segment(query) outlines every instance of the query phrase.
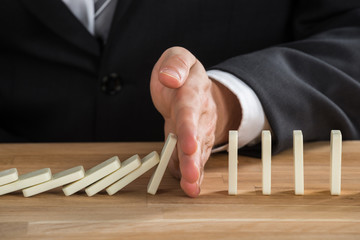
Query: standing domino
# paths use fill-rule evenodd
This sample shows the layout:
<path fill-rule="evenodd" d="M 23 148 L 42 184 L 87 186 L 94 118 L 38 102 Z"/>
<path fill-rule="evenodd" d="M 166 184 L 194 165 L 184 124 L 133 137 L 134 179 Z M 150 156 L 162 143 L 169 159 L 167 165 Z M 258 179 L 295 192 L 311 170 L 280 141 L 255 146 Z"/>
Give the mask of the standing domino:
<path fill-rule="evenodd" d="M 237 176 L 238 172 L 237 168 L 238 162 L 238 131 L 229 131 L 229 137 L 228 158 L 228 194 L 231 195 L 237 195 Z"/>
<path fill-rule="evenodd" d="M 302 131 L 300 130 L 294 130 L 293 133 L 293 144 L 294 164 L 294 170 L 295 190 L 295 195 L 304 195 L 304 173 L 303 152 L 303 138 Z"/>
<path fill-rule="evenodd" d="M 270 195 L 271 193 L 271 135 L 270 131 L 266 130 L 267 131 L 262 131 L 262 191 L 263 195 Z"/>
<path fill-rule="evenodd" d="M 54 174 L 51 180 L 31 187 L 22 190 L 25 197 L 29 197 L 49 190 L 65 185 L 78 180 L 84 177 L 84 170 L 83 166 L 79 166 Z"/>
<path fill-rule="evenodd" d="M 45 182 L 51 179 L 51 171 L 48 167 L 43 169 L 38 170 L 22 175 L 20 175 L 18 180 L 14 182 L 10 183 L 6 185 L 0 186 L 0 195 L 4 195 L 5 194 L 23 189 L 32 186 Z"/>
<path fill-rule="evenodd" d="M 147 188 L 147 192 L 153 195 L 155 195 L 159 186 L 168 164 L 171 156 L 174 150 L 176 145 L 177 139 L 176 135 L 170 133 L 168 136 L 161 153 L 160 157 L 160 161 L 148 184 Z"/>
<path fill-rule="evenodd" d="M 92 196 L 104 189 L 128 174 L 137 168 L 141 165 L 141 160 L 139 156 L 140 155 L 134 155 L 121 163 L 121 167 L 117 170 L 99 181 L 88 187 L 85 190 L 88 196 Z"/>
<path fill-rule="evenodd" d="M 341 174 L 342 142 L 342 135 L 340 131 L 338 130 L 332 130 L 331 133 L 331 152 L 330 173 L 330 189 L 331 195 L 340 195 L 341 191 Z"/>
<path fill-rule="evenodd" d="M 85 173 L 85 177 L 71 184 L 64 187 L 63 190 L 64 194 L 67 196 L 71 195 L 84 188 L 99 180 L 120 168 L 120 162 L 117 156 L 115 156 L 98 165 L 90 169 Z"/>
<path fill-rule="evenodd" d="M 153 151 L 142 159 L 141 162 L 141 166 L 123 178 L 113 184 L 106 189 L 106 190 L 109 195 L 113 195 L 114 194 L 126 186 L 139 177 L 159 163 L 159 156 L 157 152 Z"/>
<path fill-rule="evenodd" d="M 3 185 L 13 182 L 17 180 L 18 180 L 18 173 L 16 168 L 10 168 L 12 169 L 5 170 L 0 172 L 0 186 Z"/>

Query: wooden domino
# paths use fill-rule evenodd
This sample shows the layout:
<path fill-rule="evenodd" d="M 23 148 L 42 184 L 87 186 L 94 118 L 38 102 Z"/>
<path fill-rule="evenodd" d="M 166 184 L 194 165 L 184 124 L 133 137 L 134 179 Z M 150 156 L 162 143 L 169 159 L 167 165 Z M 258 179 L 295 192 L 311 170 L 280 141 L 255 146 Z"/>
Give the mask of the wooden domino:
<path fill-rule="evenodd" d="M 294 130 L 293 133 L 293 144 L 294 164 L 294 179 L 295 191 L 295 195 L 304 195 L 304 172 L 303 151 L 303 138 L 302 131 L 300 130 Z"/>
<path fill-rule="evenodd" d="M 238 172 L 237 168 L 238 162 L 238 131 L 229 131 L 229 136 L 228 157 L 228 194 L 231 195 L 237 195 L 237 176 Z"/>
<path fill-rule="evenodd" d="M 92 196 L 104 189 L 115 182 L 122 178 L 128 174 L 133 171 L 141 165 L 141 160 L 139 156 L 140 155 L 135 155 L 120 163 L 122 164 L 119 169 L 85 189 L 85 193 L 86 192 L 88 196 Z"/>
<path fill-rule="evenodd" d="M 271 193 L 271 135 L 270 131 L 266 130 L 267 131 L 262 131 L 262 191 L 263 195 L 270 195 Z"/>
<path fill-rule="evenodd" d="M 75 182 L 68 185 L 63 188 L 63 191 L 66 196 L 69 196 L 88 186 L 115 171 L 120 168 L 121 164 L 117 156 L 115 156 L 94 167 L 85 172 L 85 177 Z"/>
<path fill-rule="evenodd" d="M 43 169 L 37 170 L 26 174 L 20 175 L 18 180 L 14 182 L 1 186 L 0 187 L 0 195 L 3 195 L 12 192 L 24 189 L 25 188 L 39 184 L 50 180 L 51 178 L 51 171 L 48 167 Z"/>
<path fill-rule="evenodd" d="M 107 188 L 106 189 L 106 190 L 109 195 L 113 195 L 114 194 L 123 188 L 148 171 L 159 163 L 159 156 L 157 152 L 153 151 L 141 160 L 141 166 L 123 178 L 113 184 Z"/>
<path fill-rule="evenodd" d="M 342 135 L 340 131 L 338 130 L 332 130 L 331 133 L 331 138 L 330 142 L 331 147 L 330 158 L 330 189 L 331 195 L 340 195 L 341 191 L 341 171 L 342 149 Z"/>
<path fill-rule="evenodd" d="M 148 184 L 147 188 L 147 192 L 153 195 L 155 195 L 162 179 L 170 159 L 176 145 L 177 139 L 176 135 L 170 133 L 168 136 L 161 153 L 160 156 L 160 161 Z"/>
<path fill-rule="evenodd" d="M 15 181 L 18 180 L 18 173 L 16 168 L 10 168 L 12 169 L 5 170 L 0 172 L 0 186 L 5 185 L 7 184 Z"/>
<path fill-rule="evenodd" d="M 84 170 L 83 166 L 78 166 L 58 173 L 53 175 L 53 177 L 49 181 L 27 188 L 22 190 L 23 194 L 25 197 L 29 197 L 49 190 L 68 184 L 78 180 L 84 177 Z"/>

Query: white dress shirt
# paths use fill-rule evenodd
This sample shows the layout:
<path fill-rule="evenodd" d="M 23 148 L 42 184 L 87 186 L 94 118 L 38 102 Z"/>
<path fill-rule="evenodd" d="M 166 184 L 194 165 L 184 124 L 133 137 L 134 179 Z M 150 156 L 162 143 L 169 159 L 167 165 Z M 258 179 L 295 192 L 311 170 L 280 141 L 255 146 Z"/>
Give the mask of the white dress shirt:
<path fill-rule="evenodd" d="M 238 99 L 241 107 L 242 112 L 242 116 L 241 123 L 238 129 L 238 147 L 240 148 L 246 145 L 252 145 L 260 142 L 260 138 L 262 130 L 270 129 L 261 103 L 254 91 L 246 84 L 238 78 L 230 73 L 218 70 L 211 70 L 207 72 L 207 73 L 210 78 L 217 81 L 229 89 Z M 213 150 L 216 151 L 225 150 L 228 146 L 226 145 Z"/>
<path fill-rule="evenodd" d="M 238 129 L 239 133 L 238 147 L 240 148 L 246 145 L 251 145 L 260 142 L 261 131 L 265 129 L 271 129 L 268 123 L 261 103 L 254 91 L 247 85 L 237 77 L 229 73 L 218 70 L 209 70 L 207 73 L 210 78 L 217 81 L 226 87 L 235 95 L 236 95 L 240 103 L 242 114 L 242 118 L 241 123 Z M 94 11 L 94 0 L 62 0 L 68 7 L 71 11 L 88 30 L 93 35 L 97 35 L 97 31 L 95 30 Z M 227 144 L 213 150 L 215 152 L 227 149 Z M 106 31 L 99 34 L 105 41 L 107 38 L 108 31 Z M 105 23 L 108 29 L 111 23 L 112 16 L 107 18 L 109 22 Z M 115 8 L 116 4 L 109 6 Z M 110 14 L 114 14 L 113 10 Z M 117 0 L 111 0 L 115 2 Z"/>

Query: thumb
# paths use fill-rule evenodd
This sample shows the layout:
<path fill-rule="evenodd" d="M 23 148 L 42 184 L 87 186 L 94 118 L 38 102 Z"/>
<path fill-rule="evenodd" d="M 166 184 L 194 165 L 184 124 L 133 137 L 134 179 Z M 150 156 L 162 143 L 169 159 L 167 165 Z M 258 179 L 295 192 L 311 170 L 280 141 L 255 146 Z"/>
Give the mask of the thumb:
<path fill-rule="evenodd" d="M 193 54 L 186 49 L 181 47 L 172 47 L 165 51 L 162 57 L 163 61 L 160 64 L 158 75 L 159 81 L 166 87 L 174 89 L 178 88 L 182 86 L 186 80 L 189 74 L 190 70 L 197 60 Z"/>

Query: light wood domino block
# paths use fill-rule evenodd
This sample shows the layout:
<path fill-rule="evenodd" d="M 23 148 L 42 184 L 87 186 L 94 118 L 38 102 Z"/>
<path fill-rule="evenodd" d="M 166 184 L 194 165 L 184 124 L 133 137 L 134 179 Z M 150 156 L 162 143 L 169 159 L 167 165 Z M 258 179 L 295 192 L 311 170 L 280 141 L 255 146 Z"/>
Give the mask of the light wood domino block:
<path fill-rule="evenodd" d="M 157 191 L 164 174 L 172 154 L 175 148 L 177 141 L 177 136 L 171 133 L 168 136 L 161 153 L 160 156 L 160 161 L 148 184 L 147 188 L 147 192 L 153 195 L 155 195 Z"/>
<path fill-rule="evenodd" d="M 231 195 L 237 195 L 237 176 L 238 172 L 237 168 L 238 164 L 238 131 L 229 131 L 229 137 L 228 158 L 228 194 Z"/>
<path fill-rule="evenodd" d="M 16 168 L 12 168 L 0 172 L 0 186 L 5 185 L 7 184 L 15 181 L 18 180 L 18 173 Z"/>
<path fill-rule="evenodd" d="M 267 131 L 262 131 L 262 191 L 263 195 L 270 195 L 271 193 L 271 135 L 270 131 L 266 130 Z"/>
<path fill-rule="evenodd" d="M 141 165 L 141 160 L 139 156 L 140 155 L 135 155 L 120 163 L 121 167 L 117 170 L 99 181 L 88 187 L 85 190 L 88 196 L 92 196 L 104 189 L 115 182 L 122 178 L 128 174 L 133 171 Z"/>
<path fill-rule="evenodd" d="M 52 176 L 51 180 L 22 190 L 25 197 L 29 197 L 58 187 L 71 183 L 80 179 L 84 177 L 85 172 L 83 166 L 78 166 L 73 168 L 57 173 Z"/>
<path fill-rule="evenodd" d="M 303 138 L 302 131 L 300 130 L 294 130 L 293 133 L 293 143 L 294 163 L 294 179 L 295 191 L 295 195 L 304 195 L 304 170 L 303 149 Z"/>
<path fill-rule="evenodd" d="M 331 195 L 340 195 L 341 191 L 341 171 L 342 149 L 342 135 L 340 131 L 338 130 L 332 130 L 331 133 L 331 144 L 330 175 L 330 189 Z"/>
<path fill-rule="evenodd" d="M 20 175 L 18 180 L 14 182 L 10 183 L 6 185 L 0 186 L 0 195 L 3 195 L 12 192 L 24 189 L 47 181 L 51 179 L 51 171 L 48 167 L 43 169 L 37 170 L 26 174 Z"/>
<path fill-rule="evenodd" d="M 106 190 L 109 195 L 113 195 L 114 194 L 126 186 L 145 173 L 155 166 L 159 163 L 159 156 L 157 152 L 153 151 L 141 160 L 141 166 L 123 178 L 113 184 L 107 188 L 106 189 Z"/>
<path fill-rule="evenodd" d="M 71 184 L 66 186 L 62 189 L 65 195 L 69 196 L 90 185 L 106 176 L 120 168 L 121 164 L 117 156 L 115 156 L 111 158 L 92 168 L 85 172 L 85 177 Z"/>

